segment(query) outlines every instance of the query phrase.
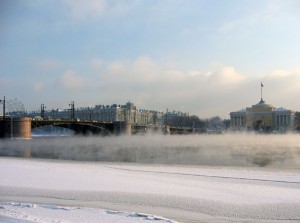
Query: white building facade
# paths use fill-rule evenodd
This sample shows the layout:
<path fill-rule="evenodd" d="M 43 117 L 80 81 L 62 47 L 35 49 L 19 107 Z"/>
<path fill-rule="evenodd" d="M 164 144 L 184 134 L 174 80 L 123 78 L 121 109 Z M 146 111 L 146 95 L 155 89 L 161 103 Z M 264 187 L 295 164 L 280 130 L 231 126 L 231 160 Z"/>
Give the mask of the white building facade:
<path fill-rule="evenodd" d="M 270 132 L 275 131 L 282 131 L 282 132 L 291 130 L 295 130 L 296 126 L 296 112 L 294 111 L 283 108 L 276 108 L 269 104 L 265 103 L 262 99 L 259 103 L 238 111 L 230 112 L 230 122 L 231 130 L 236 131 L 243 131 L 250 130 Z"/>

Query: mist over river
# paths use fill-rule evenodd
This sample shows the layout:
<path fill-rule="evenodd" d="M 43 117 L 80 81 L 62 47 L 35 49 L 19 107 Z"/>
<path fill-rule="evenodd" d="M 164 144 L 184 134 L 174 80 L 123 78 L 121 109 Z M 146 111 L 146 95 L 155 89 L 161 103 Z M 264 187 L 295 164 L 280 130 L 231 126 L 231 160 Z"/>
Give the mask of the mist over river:
<path fill-rule="evenodd" d="M 1 140 L 0 147 L 0 156 L 20 156 L 42 158 L 60 159 L 84 161 L 121 162 L 144 163 L 169 164 L 198 165 L 225 166 L 249 166 L 283 168 L 300 168 L 300 142 L 298 134 L 276 135 L 227 134 L 221 135 L 150 135 L 119 136 L 97 137 L 70 136 L 64 137 L 34 137 L 30 140 L 14 139 Z"/>
<path fill-rule="evenodd" d="M 100 220 L 105 223 L 122 222 L 125 218 L 128 223 L 139 221 L 175 223 L 210 222 L 218 223 L 241 222 L 277 223 L 286 222 L 292 223 L 300 221 L 300 144 L 299 135 L 261 135 L 239 134 L 209 135 L 148 135 L 93 137 L 74 136 L 54 137 L 34 137 L 30 140 L 16 139 L 0 140 L 0 222 L 27 222 L 31 219 L 38 219 L 37 223 L 54 222 L 83 222 L 94 223 Z M 114 217 L 122 220 L 102 220 Z M 158 218 L 153 216 L 164 216 Z"/>

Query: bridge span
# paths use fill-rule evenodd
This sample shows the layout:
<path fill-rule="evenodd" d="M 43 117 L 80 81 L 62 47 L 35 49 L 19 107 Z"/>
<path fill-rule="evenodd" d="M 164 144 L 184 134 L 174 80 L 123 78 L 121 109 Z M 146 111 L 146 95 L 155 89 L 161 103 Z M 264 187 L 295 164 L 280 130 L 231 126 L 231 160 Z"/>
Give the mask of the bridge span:
<path fill-rule="evenodd" d="M 76 134 L 88 135 L 89 134 L 96 134 L 107 135 L 117 131 L 115 123 L 98 122 L 94 121 L 89 121 L 65 120 L 46 119 L 42 120 L 32 120 L 31 123 L 31 129 L 41 128 L 47 126 L 55 126 L 69 129 L 73 130 Z"/>
<path fill-rule="evenodd" d="M 5 117 L 5 119 L 0 120 L 0 138 L 31 138 L 31 129 L 41 128 L 47 126 L 56 126 L 65 128 L 73 130 L 75 134 L 82 135 L 109 135 L 116 134 L 114 135 L 125 134 L 141 134 L 149 132 L 154 132 L 166 134 L 185 134 L 194 133 L 193 129 L 189 128 L 169 126 L 136 125 L 131 123 L 125 122 L 110 122 L 88 121 L 84 121 L 68 119 L 41 119 L 21 118 Z"/>

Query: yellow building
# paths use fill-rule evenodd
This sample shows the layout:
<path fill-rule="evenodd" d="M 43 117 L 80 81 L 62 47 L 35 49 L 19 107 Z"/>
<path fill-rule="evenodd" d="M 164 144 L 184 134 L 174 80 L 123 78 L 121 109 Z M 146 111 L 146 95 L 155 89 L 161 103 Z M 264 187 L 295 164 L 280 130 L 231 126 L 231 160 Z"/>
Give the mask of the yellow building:
<path fill-rule="evenodd" d="M 295 123 L 296 112 L 283 108 L 276 108 L 269 104 L 267 104 L 262 98 L 259 103 L 238 111 L 230 112 L 231 128 L 234 131 L 252 131 L 275 132 L 284 132 L 288 130 L 294 130 L 296 126 Z"/>

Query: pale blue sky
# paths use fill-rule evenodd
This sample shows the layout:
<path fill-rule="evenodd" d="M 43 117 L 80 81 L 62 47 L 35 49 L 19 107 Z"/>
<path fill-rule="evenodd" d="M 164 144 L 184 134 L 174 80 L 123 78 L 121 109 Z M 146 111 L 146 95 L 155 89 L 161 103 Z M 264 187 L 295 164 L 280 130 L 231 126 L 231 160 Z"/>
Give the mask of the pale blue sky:
<path fill-rule="evenodd" d="M 229 112 L 257 103 L 260 98 L 260 81 L 264 83 L 264 99 L 275 106 L 299 110 L 300 82 L 300 0 L 209 0 L 205 1 L 197 0 L 83 0 L 42 1 L 26 0 L 1 0 L 0 5 L 0 94 L 10 99 L 17 98 L 24 103 L 27 110 L 38 109 L 42 102 L 49 108 L 66 108 L 72 99 L 77 106 L 92 106 L 96 104 L 122 104 L 131 99 L 139 108 L 163 110 L 181 110 L 204 117 L 219 115 L 227 118 Z"/>

